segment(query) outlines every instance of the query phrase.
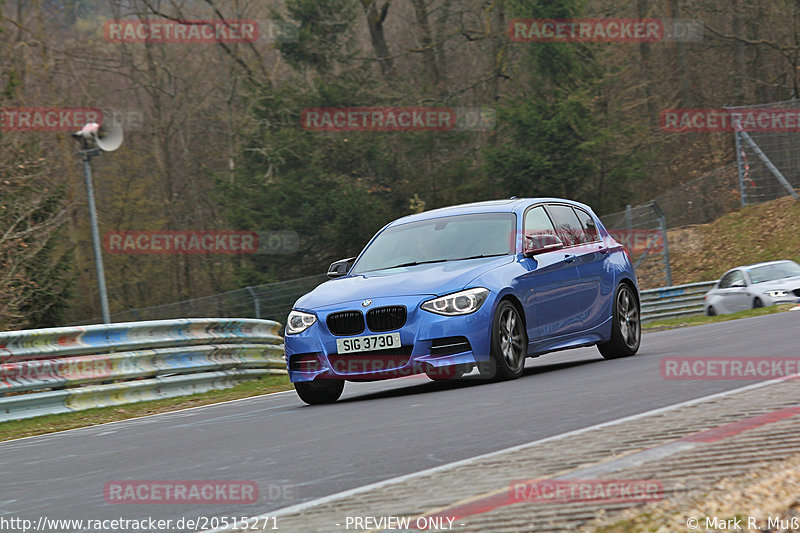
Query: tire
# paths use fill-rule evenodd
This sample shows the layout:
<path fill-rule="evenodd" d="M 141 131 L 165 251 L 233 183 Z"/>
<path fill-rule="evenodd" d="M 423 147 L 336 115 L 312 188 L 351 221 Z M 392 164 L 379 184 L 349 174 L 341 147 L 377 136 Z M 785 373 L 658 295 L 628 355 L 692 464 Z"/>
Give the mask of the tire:
<path fill-rule="evenodd" d="M 757 297 L 756 297 L 753 302 L 753 309 L 765 307 L 761 299 Z"/>
<path fill-rule="evenodd" d="M 641 340 L 640 305 L 638 299 L 630 285 L 623 283 L 618 286 L 614 299 L 611 338 L 608 342 L 597 344 L 598 348 L 602 356 L 607 359 L 612 359 L 634 355 L 638 350 Z"/>
<path fill-rule="evenodd" d="M 344 385 L 344 380 L 332 380 L 325 379 L 321 380 L 304 382 L 298 382 L 294 383 L 295 390 L 300 398 L 306 403 L 310 405 L 332 403 L 339 399 L 343 391 Z"/>
<path fill-rule="evenodd" d="M 482 365 L 481 372 L 487 374 L 489 378 L 499 380 L 509 380 L 518 378 L 522 375 L 527 354 L 527 336 L 524 323 L 516 307 L 510 301 L 504 300 L 499 304 L 492 322 L 491 339 L 491 353 L 489 363 Z"/>
<path fill-rule="evenodd" d="M 717 314 L 713 307 L 710 306 L 707 311 L 707 316 L 708 316 L 712 317 L 717 315 Z"/>

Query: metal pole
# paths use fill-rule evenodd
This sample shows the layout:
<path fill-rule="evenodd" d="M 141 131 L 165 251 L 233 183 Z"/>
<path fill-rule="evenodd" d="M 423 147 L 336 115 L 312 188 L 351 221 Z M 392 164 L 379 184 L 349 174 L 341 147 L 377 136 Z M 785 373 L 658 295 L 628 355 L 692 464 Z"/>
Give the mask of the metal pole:
<path fill-rule="evenodd" d="M 658 219 L 658 225 L 662 235 L 663 245 L 663 255 L 666 287 L 672 286 L 672 278 L 669 252 L 667 226 L 665 214 L 657 203 L 654 200 L 650 205 Z"/>
<path fill-rule="evenodd" d="M 665 216 L 661 216 L 659 219 L 659 225 L 661 230 L 663 242 L 663 254 L 665 273 L 666 286 L 672 286 L 672 276 L 671 271 L 667 229 Z"/>
<path fill-rule="evenodd" d="M 254 288 L 250 286 L 245 287 L 249 292 L 252 298 L 253 298 L 254 304 L 255 318 L 259 319 L 261 318 L 260 305 L 260 301 L 256 292 Z"/>
<path fill-rule="evenodd" d="M 102 319 L 104 324 L 111 324 L 109 309 L 102 254 L 96 212 L 96 208 L 92 181 L 90 160 L 92 156 L 99 155 L 99 150 L 93 149 L 82 151 L 84 166 L 84 173 L 87 190 L 88 203 L 94 255 L 98 284 L 101 307 Z"/>
<path fill-rule="evenodd" d="M 737 156 L 739 182 L 741 202 L 742 207 L 747 206 L 747 193 L 744 181 L 744 163 L 742 159 L 742 148 L 739 130 L 735 131 L 735 144 Z"/>

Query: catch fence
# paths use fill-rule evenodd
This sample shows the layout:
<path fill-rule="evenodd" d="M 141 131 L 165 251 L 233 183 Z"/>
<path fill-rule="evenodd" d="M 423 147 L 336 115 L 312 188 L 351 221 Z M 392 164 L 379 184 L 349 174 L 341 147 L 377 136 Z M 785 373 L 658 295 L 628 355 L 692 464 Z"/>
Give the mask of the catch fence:
<path fill-rule="evenodd" d="M 732 114 L 735 133 L 735 141 L 741 202 L 742 206 L 770 201 L 789 194 L 798 200 L 797 190 L 800 186 L 800 145 L 797 141 L 798 127 L 800 120 L 800 100 L 794 99 L 787 101 L 751 106 L 725 108 Z M 757 119 L 765 117 L 776 117 L 777 121 L 771 120 L 766 123 Z M 763 114 L 757 115 L 760 110 Z"/>
<path fill-rule="evenodd" d="M 248 287 L 203 297 L 148 307 L 131 309 L 111 314 L 111 322 L 118 322 L 187 318 L 240 317 L 272 320 L 284 323 L 294 303 L 299 297 L 308 292 L 327 279 L 326 275 L 317 275 L 297 279 Z M 97 316 L 78 323 L 83 324 L 97 323 L 101 321 Z"/>

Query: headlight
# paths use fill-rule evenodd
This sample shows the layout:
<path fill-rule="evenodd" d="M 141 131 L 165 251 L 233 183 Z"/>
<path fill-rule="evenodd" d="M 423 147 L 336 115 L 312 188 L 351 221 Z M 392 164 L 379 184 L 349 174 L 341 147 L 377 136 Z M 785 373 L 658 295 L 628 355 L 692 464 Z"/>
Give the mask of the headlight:
<path fill-rule="evenodd" d="M 286 331 L 287 334 L 296 334 L 306 330 L 307 329 L 316 322 L 316 316 L 312 314 L 296 310 L 292 310 L 289 315 L 287 320 Z"/>
<path fill-rule="evenodd" d="M 767 295 L 772 298 L 777 298 L 784 297 L 788 295 L 788 291 L 786 290 L 773 290 L 765 292 Z"/>
<path fill-rule="evenodd" d="M 472 313 L 478 310 L 485 301 L 490 291 L 484 288 L 473 288 L 426 301 L 421 305 L 421 309 L 438 314 L 450 316 L 455 315 L 464 315 Z"/>

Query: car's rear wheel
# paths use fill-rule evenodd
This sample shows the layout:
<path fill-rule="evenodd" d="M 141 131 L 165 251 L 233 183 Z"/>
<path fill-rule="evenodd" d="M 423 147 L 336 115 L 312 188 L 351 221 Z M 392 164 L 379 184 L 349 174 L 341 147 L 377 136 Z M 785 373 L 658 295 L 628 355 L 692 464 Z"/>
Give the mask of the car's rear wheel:
<path fill-rule="evenodd" d="M 344 380 L 332 380 L 324 379 L 320 380 L 294 383 L 294 386 L 299 397 L 306 403 L 310 405 L 319 404 L 332 403 L 339 399 L 343 391 L 344 385 Z"/>
<path fill-rule="evenodd" d="M 715 309 L 711 306 L 707 309 L 707 316 L 716 316 L 717 314 Z"/>
<path fill-rule="evenodd" d="M 525 327 L 517 308 L 510 301 L 504 300 L 498 306 L 493 319 L 491 341 L 491 358 L 487 365 L 490 378 L 501 380 L 516 379 L 522 375 L 527 352 L 527 337 Z"/>
<path fill-rule="evenodd" d="M 613 309 L 612 332 L 610 340 L 605 343 L 601 343 L 597 345 L 602 356 L 607 359 L 612 359 L 634 355 L 638 350 L 641 339 L 640 308 L 638 299 L 633 290 L 627 283 L 621 283 L 617 289 L 614 301 Z"/>
<path fill-rule="evenodd" d="M 757 298 L 754 299 L 753 304 L 753 309 L 765 307 L 761 299 L 757 297 Z"/>

